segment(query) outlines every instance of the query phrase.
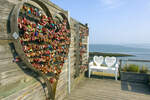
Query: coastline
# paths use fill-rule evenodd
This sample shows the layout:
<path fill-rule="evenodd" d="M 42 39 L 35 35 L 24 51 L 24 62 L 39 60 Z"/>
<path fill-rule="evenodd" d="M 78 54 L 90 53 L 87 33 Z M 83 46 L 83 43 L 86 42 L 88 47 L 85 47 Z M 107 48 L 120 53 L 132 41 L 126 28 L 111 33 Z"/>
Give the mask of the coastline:
<path fill-rule="evenodd" d="M 94 56 L 101 56 L 105 57 L 108 56 L 113 57 L 111 56 L 118 57 L 134 57 L 135 55 L 126 54 L 118 53 L 110 53 L 96 52 L 89 52 L 89 61 L 91 61 L 92 60 Z"/>
<path fill-rule="evenodd" d="M 109 56 L 122 57 L 128 57 L 126 56 L 130 57 L 128 56 L 132 57 L 130 56 L 136 56 L 134 55 L 127 54 L 115 53 L 110 53 L 96 52 L 89 52 L 89 56 L 91 57 L 96 56 L 105 56 L 103 57 Z"/>
<path fill-rule="evenodd" d="M 97 45 L 92 44 L 91 46 L 90 44 L 89 50 L 90 54 L 88 55 L 91 57 L 95 55 L 96 56 L 113 56 L 117 57 L 121 59 L 127 59 L 125 58 L 133 59 L 148 60 L 150 60 L 150 49 L 143 48 L 133 47 L 129 47 L 122 45 L 117 45 L 101 44 L 95 44 Z M 139 46 L 142 47 L 142 46 L 143 45 Z"/>

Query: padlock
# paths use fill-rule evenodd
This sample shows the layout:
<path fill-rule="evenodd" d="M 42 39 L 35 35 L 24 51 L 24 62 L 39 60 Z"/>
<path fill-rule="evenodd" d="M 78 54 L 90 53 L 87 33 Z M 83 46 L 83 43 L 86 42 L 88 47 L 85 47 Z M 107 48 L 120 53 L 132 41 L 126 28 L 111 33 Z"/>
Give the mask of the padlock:
<path fill-rule="evenodd" d="M 49 80 L 51 84 L 53 84 L 57 81 L 56 78 L 50 78 Z"/>

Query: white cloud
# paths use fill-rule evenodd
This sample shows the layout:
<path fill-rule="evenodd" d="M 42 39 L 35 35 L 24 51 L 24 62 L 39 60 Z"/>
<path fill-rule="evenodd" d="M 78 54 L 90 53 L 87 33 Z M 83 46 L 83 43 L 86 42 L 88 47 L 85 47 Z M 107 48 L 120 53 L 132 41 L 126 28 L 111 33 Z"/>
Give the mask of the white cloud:
<path fill-rule="evenodd" d="M 119 7 L 123 4 L 122 0 L 99 0 L 102 6 L 108 8 L 115 8 Z"/>

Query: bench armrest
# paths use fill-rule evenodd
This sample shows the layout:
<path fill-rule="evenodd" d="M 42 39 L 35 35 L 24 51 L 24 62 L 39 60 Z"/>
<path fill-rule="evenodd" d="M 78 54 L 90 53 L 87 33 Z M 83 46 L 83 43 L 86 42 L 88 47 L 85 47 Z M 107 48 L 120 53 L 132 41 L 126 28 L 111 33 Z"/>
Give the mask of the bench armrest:
<path fill-rule="evenodd" d="M 119 64 L 117 64 L 116 63 L 115 68 L 119 68 Z"/>
<path fill-rule="evenodd" d="M 93 66 L 93 62 L 91 62 L 90 61 L 89 66 Z"/>

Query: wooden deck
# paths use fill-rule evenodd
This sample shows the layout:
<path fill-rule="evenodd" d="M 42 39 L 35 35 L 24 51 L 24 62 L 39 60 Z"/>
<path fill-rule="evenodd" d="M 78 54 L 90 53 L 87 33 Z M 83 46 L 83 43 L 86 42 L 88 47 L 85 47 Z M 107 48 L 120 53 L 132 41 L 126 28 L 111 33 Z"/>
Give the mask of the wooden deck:
<path fill-rule="evenodd" d="M 86 78 L 82 83 L 81 82 L 77 88 L 76 86 L 76 89 L 72 91 L 70 95 L 63 100 L 150 100 L 150 87 L 149 89 L 148 85 L 136 83 L 123 82 L 119 81 L 115 81 L 114 79 L 102 78 Z"/>

